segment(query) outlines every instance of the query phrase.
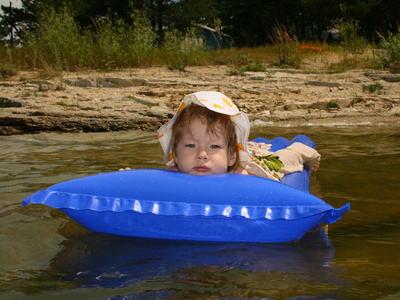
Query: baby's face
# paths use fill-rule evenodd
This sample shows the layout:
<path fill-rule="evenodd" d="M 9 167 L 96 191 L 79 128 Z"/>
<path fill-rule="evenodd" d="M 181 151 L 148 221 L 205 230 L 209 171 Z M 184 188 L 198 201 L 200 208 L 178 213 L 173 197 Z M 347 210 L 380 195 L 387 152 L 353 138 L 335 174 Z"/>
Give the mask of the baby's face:
<path fill-rule="evenodd" d="M 208 175 L 226 173 L 228 169 L 228 167 L 233 165 L 237 154 L 229 155 L 226 141 L 222 134 L 210 135 L 206 132 L 207 126 L 197 119 L 192 122 L 190 131 L 184 131 L 181 139 L 177 144 L 175 156 L 175 162 L 178 166 L 179 171 L 187 174 L 200 175 Z M 193 133 L 191 136 L 189 132 Z"/>

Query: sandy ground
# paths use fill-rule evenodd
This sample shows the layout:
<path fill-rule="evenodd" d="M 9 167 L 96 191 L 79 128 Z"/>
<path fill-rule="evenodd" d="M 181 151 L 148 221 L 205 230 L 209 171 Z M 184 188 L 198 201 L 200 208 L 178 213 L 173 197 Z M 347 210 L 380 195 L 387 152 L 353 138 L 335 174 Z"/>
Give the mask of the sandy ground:
<path fill-rule="evenodd" d="M 186 94 L 203 90 L 214 90 L 222 92 L 232 99 L 242 111 L 246 112 L 252 122 L 279 126 L 283 124 L 299 125 L 307 123 L 400 124 L 400 74 L 392 74 L 387 71 L 355 70 L 342 73 L 331 73 L 311 71 L 267 69 L 263 72 L 248 72 L 242 75 L 229 76 L 230 68 L 226 66 L 189 67 L 186 72 L 172 71 L 163 66 L 143 69 L 132 69 L 114 73 L 83 72 L 65 73 L 51 79 L 41 79 L 40 74 L 33 72 L 19 72 L 15 77 L 0 80 L 0 135 L 8 135 L 43 132 L 101 132 L 138 129 L 148 131 L 154 131 L 172 116 L 179 103 Z M 373 87 L 379 88 L 373 92 Z"/>

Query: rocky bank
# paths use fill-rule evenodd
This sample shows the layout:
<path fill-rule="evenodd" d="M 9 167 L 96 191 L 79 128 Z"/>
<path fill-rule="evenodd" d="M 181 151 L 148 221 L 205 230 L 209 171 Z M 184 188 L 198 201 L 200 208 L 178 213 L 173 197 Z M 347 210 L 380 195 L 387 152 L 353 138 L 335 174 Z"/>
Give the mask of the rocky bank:
<path fill-rule="evenodd" d="M 148 131 L 154 131 L 172 116 L 179 103 L 186 94 L 203 90 L 217 90 L 229 96 L 241 110 L 247 113 L 252 122 L 258 121 L 274 126 L 285 124 L 299 125 L 304 124 L 338 123 L 365 124 L 400 124 L 400 74 L 393 74 L 387 71 L 355 70 L 342 73 L 309 72 L 296 70 L 267 69 L 263 72 L 248 72 L 242 75 L 230 76 L 228 66 L 208 66 L 206 67 L 189 67 L 186 72 L 171 71 L 164 67 L 154 67 L 142 69 L 134 69 L 111 73 L 83 72 L 65 73 L 50 80 L 40 79 L 40 74 L 33 72 L 20 72 L 12 78 L 0 81 L 0 135 L 9 135 L 46 132 L 101 132 L 138 129 Z"/>

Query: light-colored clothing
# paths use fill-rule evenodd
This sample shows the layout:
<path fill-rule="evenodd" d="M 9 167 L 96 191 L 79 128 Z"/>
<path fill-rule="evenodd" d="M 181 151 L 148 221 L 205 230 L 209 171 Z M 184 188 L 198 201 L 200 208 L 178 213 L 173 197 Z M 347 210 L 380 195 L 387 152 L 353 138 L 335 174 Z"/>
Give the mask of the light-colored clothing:
<path fill-rule="evenodd" d="M 252 174 L 263 177 L 275 180 L 280 180 L 284 176 L 290 173 L 302 171 L 305 163 L 315 158 L 320 157 L 320 154 L 314 149 L 304 144 L 297 142 L 293 143 L 289 147 L 273 152 L 269 151 L 272 145 L 263 143 L 247 142 L 247 148 L 250 153 L 250 157 L 244 153 L 240 155 L 240 166 Z"/>

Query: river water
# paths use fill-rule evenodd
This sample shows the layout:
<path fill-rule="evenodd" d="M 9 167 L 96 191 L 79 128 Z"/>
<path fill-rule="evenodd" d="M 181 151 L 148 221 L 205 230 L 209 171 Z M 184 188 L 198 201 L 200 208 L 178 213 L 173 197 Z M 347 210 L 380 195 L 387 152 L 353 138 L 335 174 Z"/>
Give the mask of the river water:
<path fill-rule="evenodd" d="M 310 191 L 336 208 L 351 202 L 351 209 L 341 220 L 318 231 L 307 234 L 298 242 L 279 244 L 247 243 L 210 243 L 127 238 L 89 232 L 58 210 L 39 205 L 21 206 L 23 199 L 35 191 L 65 180 L 114 170 L 127 166 L 134 168 L 161 168 L 162 152 L 154 133 L 130 132 L 86 134 L 46 134 L 0 137 L 0 299 L 155 299 L 159 298 L 180 299 L 194 298 L 231 299 L 251 298 L 256 299 L 400 299 L 400 124 L 391 127 L 365 124 L 360 126 L 325 126 L 275 127 L 261 126 L 253 128 L 252 137 L 264 136 L 270 139 L 279 136 L 290 138 L 298 134 L 306 134 L 314 141 L 322 157 L 321 169 L 311 175 Z"/>

